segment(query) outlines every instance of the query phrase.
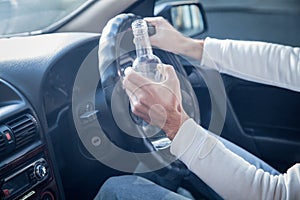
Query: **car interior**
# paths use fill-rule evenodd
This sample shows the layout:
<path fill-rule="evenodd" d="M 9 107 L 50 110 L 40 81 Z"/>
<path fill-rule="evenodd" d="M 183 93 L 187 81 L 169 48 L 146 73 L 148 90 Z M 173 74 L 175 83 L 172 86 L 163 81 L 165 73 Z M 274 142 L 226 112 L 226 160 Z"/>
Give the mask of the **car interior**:
<path fill-rule="evenodd" d="M 300 47 L 300 1 L 268 0 L 264 1 L 246 0 L 248 1 L 168 0 L 59 0 L 50 5 L 34 0 L 30 4 L 19 1 L 5 0 L 0 3 L 0 184 L 0 200 L 23 199 L 59 200 L 64 199 L 93 199 L 105 181 L 110 177 L 123 175 L 134 174 L 145 177 L 175 192 L 180 188 L 186 191 L 195 199 L 210 199 L 205 188 L 199 188 L 200 179 L 195 175 L 180 161 L 170 154 L 170 142 L 161 130 L 149 136 L 143 127 L 143 121 L 131 113 L 129 100 L 122 86 L 122 79 L 125 69 L 131 65 L 136 56 L 131 24 L 134 20 L 154 16 L 161 16 L 168 20 L 174 27 L 188 37 L 203 39 L 207 37 L 227 39 L 262 41 Z M 244 80 L 205 67 L 198 61 L 153 47 L 154 53 L 164 63 L 173 65 L 180 80 L 184 107 L 191 118 L 208 130 L 235 143 L 268 163 L 282 173 L 294 164 L 300 162 L 300 94 L 294 91 Z M 155 34 L 155 27 L 149 26 L 149 34 Z M 17 13 L 22 6 L 27 8 Z"/>

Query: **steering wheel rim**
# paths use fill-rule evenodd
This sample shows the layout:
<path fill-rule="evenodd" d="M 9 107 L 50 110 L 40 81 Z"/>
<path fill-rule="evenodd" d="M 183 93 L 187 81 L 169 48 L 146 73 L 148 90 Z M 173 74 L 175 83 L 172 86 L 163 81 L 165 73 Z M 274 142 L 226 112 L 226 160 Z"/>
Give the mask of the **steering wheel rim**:
<path fill-rule="evenodd" d="M 98 120 L 102 128 L 107 136 L 111 141 L 125 150 L 137 153 L 143 153 L 154 152 L 153 157 L 157 161 L 163 163 L 166 167 L 169 163 L 164 161 L 165 157 L 160 154 L 158 156 L 155 152 L 169 152 L 169 146 L 160 150 L 154 147 L 153 141 L 143 135 L 140 127 L 133 123 L 124 119 L 129 117 L 129 100 L 125 92 L 122 87 L 122 76 L 124 69 L 134 60 L 130 55 L 135 54 L 135 48 L 132 42 L 133 36 L 132 38 L 131 24 L 134 20 L 142 18 L 133 14 L 120 14 L 110 20 L 103 30 L 99 43 L 99 48 L 98 52 L 100 79 L 99 87 L 102 91 L 105 105 L 101 107 L 100 110 L 106 110 L 109 116 L 110 114 L 109 120 L 102 118 Z M 154 53 L 161 58 L 162 62 L 166 64 L 171 64 L 177 72 L 182 90 L 186 94 L 182 96 L 184 102 L 188 96 L 189 98 L 187 105 L 193 108 L 186 112 L 197 122 L 200 123 L 200 116 L 198 102 L 196 96 L 192 87 L 188 80 L 186 73 L 178 58 L 172 53 L 157 49 L 154 49 Z M 184 103 L 184 107 L 186 111 L 186 107 Z M 175 160 L 173 157 L 171 160 Z M 147 164 L 152 165 L 152 163 Z"/>

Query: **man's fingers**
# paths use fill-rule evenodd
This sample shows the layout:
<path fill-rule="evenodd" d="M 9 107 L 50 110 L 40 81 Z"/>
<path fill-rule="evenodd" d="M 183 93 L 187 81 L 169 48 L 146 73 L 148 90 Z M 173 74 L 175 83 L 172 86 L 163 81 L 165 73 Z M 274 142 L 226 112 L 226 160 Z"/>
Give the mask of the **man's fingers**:
<path fill-rule="evenodd" d="M 132 67 L 129 67 L 125 68 L 124 72 L 125 76 L 132 72 L 133 70 L 133 68 Z"/>
<path fill-rule="evenodd" d="M 131 106 L 131 110 L 134 114 L 139 116 L 143 118 L 143 120 L 145 116 L 148 116 L 148 113 L 149 109 L 144 106 L 139 103 L 141 102 L 134 101 L 136 102 L 132 102 Z"/>
<path fill-rule="evenodd" d="M 153 97 L 151 95 L 151 89 L 142 86 L 146 86 L 150 85 L 145 84 L 139 87 L 130 81 L 126 81 L 125 83 L 124 81 L 124 86 L 126 90 L 127 95 L 129 96 L 131 101 L 135 100 L 140 102 L 142 104 L 146 106 L 148 106 L 149 102 L 153 101 Z"/>
<path fill-rule="evenodd" d="M 132 102 L 137 101 L 137 97 L 133 94 L 135 93 L 133 93 L 129 90 L 127 89 L 125 90 L 127 95 L 128 96 L 130 101 Z"/>
<path fill-rule="evenodd" d="M 147 113 L 142 113 L 137 111 L 137 112 L 134 113 L 133 111 L 133 113 L 137 116 L 141 118 L 148 123 L 150 123 L 151 119 L 150 119 L 149 115 L 145 114 Z"/>
<path fill-rule="evenodd" d="M 148 22 L 154 26 L 156 27 L 158 24 L 158 20 L 160 20 L 160 18 L 158 17 L 147 17 L 143 19 Z"/>
<path fill-rule="evenodd" d="M 130 93 L 134 93 L 139 87 L 138 86 L 134 84 L 130 81 L 128 79 L 124 79 L 123 81 L 123 85 L 126 90 L 126 91 L 130 91 Z"/>
<path fill-rule="evenodd" d="M 163 23 L 167 23 L 165 24 L 169 23 L 162 17 L 161 16 L 157 17 L 145 17 L 144 20 L 150 23 L 157 28 L 157 26 L 158 26 Z"/>
<path fill-rule="evenodd" d="M 165 78 L 165 81 L 163 81 L 164 84 L 168 84 L 166 83 L 170 82 L 169 85 L 172 86 L 177 83 L 173 82 L 175 81 L 179 81 L 178 77 L 177 76 L 176 72 L 173 66 L 164 64 L 162 65 L 158 65 L 158 71 L 159 69 L 160 73 L 162 73 Z"/>
<path fill-rule="evenodd" d="M 140 88 L 144 85 L 153 83 L 152 82 L 152 81 L 145 77 L 139 74 L 134 70 L 130 67 L 126 68 L 124 72 L 125 76 L 124 81 L 123 79 L 123 83 L 125 87 L 125 89 L 128 83 L 129 82 L 130 82 L 136 85 L 136 87 Z"/>
<path fill-rule="evenodd" d="M 165 75 L 166 73 L 166 79 L 175 79 L 173 78 L 177 79 L 177 75 L 175 69 L 174 70 L 173 66 L 169 65 L 164 65 Z"/>

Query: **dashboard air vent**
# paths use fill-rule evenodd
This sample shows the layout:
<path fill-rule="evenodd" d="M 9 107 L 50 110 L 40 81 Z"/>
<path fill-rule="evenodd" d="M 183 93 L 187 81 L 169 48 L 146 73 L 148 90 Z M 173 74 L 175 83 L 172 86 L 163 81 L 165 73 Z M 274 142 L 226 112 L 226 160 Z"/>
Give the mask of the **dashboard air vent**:
<path fill-rule="evenodd" d="M 14 135 L 16 144 L 16 149 L 17 149 L 35 140 L 37 135 L 37 123 L 35 119 L 32 115 L 28 114 L 24 114 L 7 123 L 7 126 L 10 128 Z"/>

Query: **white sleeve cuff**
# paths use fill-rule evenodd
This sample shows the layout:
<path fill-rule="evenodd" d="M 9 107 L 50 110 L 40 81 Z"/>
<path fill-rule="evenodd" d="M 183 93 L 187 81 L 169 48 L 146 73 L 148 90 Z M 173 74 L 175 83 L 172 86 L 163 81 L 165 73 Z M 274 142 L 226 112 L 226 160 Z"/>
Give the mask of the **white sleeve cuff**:
<path fill-rule="evenodd" d="M 207 37 L 204 42 L 204 44 L 202 56 L 201 65 L 210 67 L 220 72 L 220 63 L 222 63 L 224 49 L 224 45 L 221 45 L 227 40 L 220 40 Z"/>
<path fill-rule="evenodd" d="M 170 148 L 171 153 L 175 155 L 178 158 L 182 156 L 187 149 L 189 149 L 189 148 L 193 141 L 196 133 L 197 126 L 198 126 L 195 121 L 191 118 L 187 120 L 186 120 L 180 128 L 177 133 L 171 144 L 171 150 Z"/>
<path fill-rule="evenodd" d="M 171 150 L 170 148 L 171 153 L 175 155 L 179 159 L 181 159 L 189 168 L 196 156 L 199 159 L 203 159 L 209 155 L 214 147 L 218 143 L 218 139 L 212 134 L 206 130 L 196 123 L 193 119 L 189 119 L 181 126 L 172 143 L 171 144 Z"/>

